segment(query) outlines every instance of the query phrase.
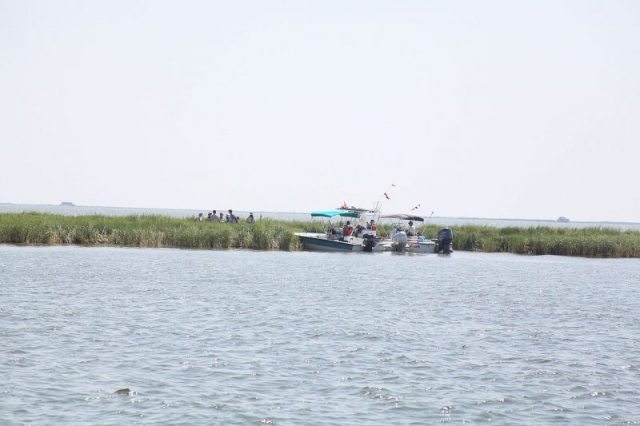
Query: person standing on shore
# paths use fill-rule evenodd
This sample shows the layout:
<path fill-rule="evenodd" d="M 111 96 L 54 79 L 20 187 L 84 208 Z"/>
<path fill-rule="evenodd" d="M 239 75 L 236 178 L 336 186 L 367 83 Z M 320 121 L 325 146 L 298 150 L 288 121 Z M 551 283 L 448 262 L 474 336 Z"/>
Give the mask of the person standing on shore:
<path fill-rule="evenodd" d="M 247 223 L 252 224 L 256 221 L 255 220 L 252 211 L 249 215 L 249 217 L 247 219 Z"/>
<path fill-rule="evenodd" d="M 213 210 L 211 220 L 213 222 L 218 222 L 221 220 L 218 218 L 217 211 L 215 210 Z"/>

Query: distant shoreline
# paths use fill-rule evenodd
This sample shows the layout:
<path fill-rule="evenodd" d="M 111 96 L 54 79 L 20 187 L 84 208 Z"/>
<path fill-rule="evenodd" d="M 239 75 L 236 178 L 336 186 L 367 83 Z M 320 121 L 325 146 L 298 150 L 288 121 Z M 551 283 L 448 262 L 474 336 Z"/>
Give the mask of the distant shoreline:
<path fill-rule="evenodd" d="M 43 213 L 0 213 L 0 243 L 24 245 L 68 245 L 208 249 L 222 249 L 241 248 L 259 250 L 278 250 L 293 251 L 303 249 L 294 232 L 324 232 L 327 223 L 304 221 L 282 221 L 270 219 L 259 220 L 254 225 L 244 222 L 236 224 L 201 222 L 164 216 L 68 216 Z M 542 227 L 528 228 L 509 227 L 501 228 L 473 225 L 454 226 L 454 250 L 485 252 L 499 252 L 530 255 L 556 255 L 601 258 L 640 258 L 640 232 L 602 228 L 586 228 L 582 229 Z M 431 224 L 417 228 L 429 238 L 433 238 L 442 225 Z M 392 230 L 390 224 L 381 224 L 378 233 L 384 237 Z"/>
<path fill-rule="evenodd" d="M 161 208 L 98 206 L 89 206 L 74 204 L 73 206 L 53 204 L 0 203 L 0 214 L 8 213 L 36 212 L 77 216 L 84 215 L 124 216 L 133 215 L 159 215 L 177 218 L 188 218 L 201 212 L 206 215 L 208 209 L 195 209 Z M 465 224 L 483 225 L 497 227 L 519 226 L 526 227 L 544 226 L 573 228 L 608 227 L 623 229 L 640 230 L 640 222 L 601 220 L 572 220 L 567 223 L 559 222 L 555 219 L 496 218 L 487 217 L 439 216 L 433 216 L 429 221 L 451 226 L 457 226 Z M 252 209 L 252 211 L 256 217 L 262 215 L 266 218 L 281 220 L 306 221 L 309 217 L 309 212 L 277 211 L 268 211 Z M 247 216 L 250 210 L 233 209 L 242 216 Z M 421 215 L 426 218 L 427 214 Z"/>

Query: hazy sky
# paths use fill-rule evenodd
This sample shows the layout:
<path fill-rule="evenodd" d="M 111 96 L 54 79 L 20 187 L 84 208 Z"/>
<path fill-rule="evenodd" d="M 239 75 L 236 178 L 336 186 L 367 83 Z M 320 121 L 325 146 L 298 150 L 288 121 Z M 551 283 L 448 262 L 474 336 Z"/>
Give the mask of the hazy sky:
<path fill-rule="evenodd" d="M 57 204 L 65 199 L 83 205 L 287 211 L 306 211 L 336 207 L 343 202 L 368 207 L 395 183 L 384 210 L 402 213 L 420 202 L 422 215 L 552 219 L 640 221 L 639 163 L 640 159 L 640 1 L 471 1 L 44 1 L 0 0 L 0 202 Z"/>

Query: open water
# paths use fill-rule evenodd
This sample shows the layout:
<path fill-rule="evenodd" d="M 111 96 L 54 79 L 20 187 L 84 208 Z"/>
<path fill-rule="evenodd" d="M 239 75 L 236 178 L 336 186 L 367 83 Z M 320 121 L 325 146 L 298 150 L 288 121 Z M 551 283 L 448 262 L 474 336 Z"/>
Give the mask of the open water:
<path fill-rule="evenodd" d="M 636 259 L 588 259 L 545 256 L 531 257 L 500 254 L 456 253 L 449 257 L 431 255 L 360 254 L 64 247 L 20 247 L 0 245 L 0 424 L 225 424 L 328 425 L 470 423 L 523 424 L 627 424 L 640 422 L 640 261 Z M 124 388 L 132 390 L 128 396 L 113 393 Z"/>

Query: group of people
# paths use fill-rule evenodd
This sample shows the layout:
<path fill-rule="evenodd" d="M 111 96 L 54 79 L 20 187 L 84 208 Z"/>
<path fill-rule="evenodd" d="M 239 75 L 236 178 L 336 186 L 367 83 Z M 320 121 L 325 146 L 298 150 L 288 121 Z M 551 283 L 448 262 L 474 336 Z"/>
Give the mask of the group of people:
<path fill-rule="evenodd" d="M 369 221 L 371 222 L 367 222 L 365 226 L 358 224 L 355 228 L 352 226 L 350 221 L 347 221 L 345 225 L 342 230 L 343 236 L 351 236 L 355 234 L 356 237 L 361 236 L 366 231 L 371 234 L 376 235 L 377 229 L 377 225 L 373 219 Z"/>
<path fill-rule="evenodd" d="M 206 220 L 206 221 L 222 223 L 240 223 L 241 218 L 233 213 L 232 209 L 229 209 L 226 215 L 221 211 L 219 214 L 216 210 L 210 212 L 209 211 L 205 220 L 203 212 L 198 215 L 195 219 L 197 223 Z M 252 211 L 246 219 L 246 222 L 250 224 L 256 222 Z"/>
<path fill-rule="evenodd" d="M 347 221 L 345 225 L 342 230 L 343 236 L 360 236 L 365 233 L 376 235 L 377 231 L 377 225 L 373 219 L 371 221 L 366 223 L 366 226 L 358 225 L 354 228 L 350 221 Z M 407 229 L 398 228 L 398 231 L 403 230 L 405 231 L 407 236 L 410 237 L 416 236 L 420 237 L 422 233 L 416 232 L 416 226 L 415 228 L 413 221 L 409 221 Z"/>
<path fill-rule="evenodd" d="M 413 221 L 409 221 L 407 227 L 402 227 L 404 226 L 399 225 L 395 228 L 395 232 L 398 232 L 403 231 L 406 233 L 407 237 L 413 237 L 418 236 L 418 237 L 422 235 L 420 232 L 416 232 L 416 228 L 414 225 Z"/>

